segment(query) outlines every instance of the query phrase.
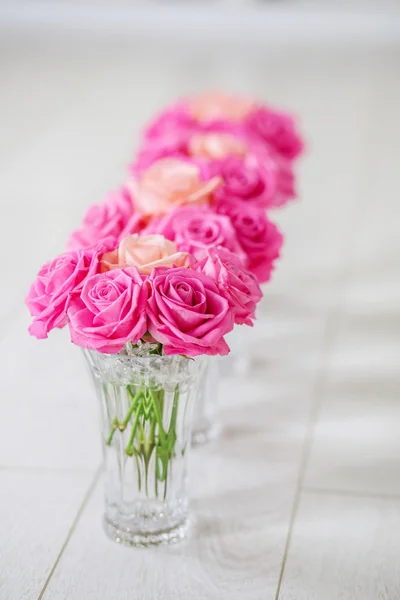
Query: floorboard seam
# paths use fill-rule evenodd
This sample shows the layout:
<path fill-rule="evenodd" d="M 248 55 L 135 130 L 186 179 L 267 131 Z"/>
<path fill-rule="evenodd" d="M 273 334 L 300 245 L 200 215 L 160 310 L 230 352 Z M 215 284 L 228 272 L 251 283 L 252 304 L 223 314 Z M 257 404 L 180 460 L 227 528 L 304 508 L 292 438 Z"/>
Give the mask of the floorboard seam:
<path fill-rule="evenodd" d="M 321 488 L 310 486 L 302 486 L 301 493 L 317 494 L 321 495 L 334 496 L 340 496 L 352 498 L 378 499 L 385 500 L 391 500 L 400 501 L 400 494 L 392 493 L 385 493 L 362 491 L 354 490 Z"/>
<path fill-rule="evenodd" d="M 53 565 L 41 591 L 39 595 L 37 600 L 42 600 L 47 589 L 51 579 L 59 563 L 63 554 L 69 543 L 81 517 L 84 510 L 90 498 L 99 479 L 103 467 L 99 466 L 86 492 L 82 502 L 71 525 L 70 529 L 68 533 L 57 557 Z"/>
<path fill-rule="evenodd" d="M 303 481 L 306 471 L 314 439 L 313 432 L 315 428 L 323 399 L 326 386 L 329 379 L 329 357 L 339 328 L 340 320 L 345 308 L 343 294 L 354 267 L 356 244 L 360 234 L 360 213 L 356 210 L 352 220 L 353 224 L 348 233 L 348 237 L 342 247 L 344 249 L 332 278 L 332 289 L 339 290 L 338 296 L 334 299 L 334 304 L 327 309 L 325 329 L 320 352 L 321 362 L 317 370 L 311 408 L 307 424 L 305 439 L 300 461 L 299 471 L 293 505 L 289 520 L 288 532 L 275 596 L 275 600 L 279 600 L 284 575 L 294 527 L 303 488 Z M 369 128 L 366 128 L 364 144 L 365 152 L 359 168 L 367 169 L 372 156 L 368 142 Z M 363 184 L 360 187 L 358 205 L 362 203 L 364 196 Z M 367 122 L 371 107 L 367 105 L 365 117 Z M 366 219 L 367 211 L 364 205 L 364 211 L 361 212 L 363 219 Z"/>

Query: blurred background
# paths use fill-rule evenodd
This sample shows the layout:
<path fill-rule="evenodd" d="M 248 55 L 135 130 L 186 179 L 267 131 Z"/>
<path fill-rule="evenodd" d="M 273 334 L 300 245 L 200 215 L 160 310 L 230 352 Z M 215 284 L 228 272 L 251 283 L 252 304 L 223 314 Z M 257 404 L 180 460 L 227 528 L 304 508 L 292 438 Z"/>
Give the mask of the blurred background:
<path fill-rule="evenodd" d="M 86 205 L 102 200 L 107 190 L 118 185 L 125 175 L 124 168 L 134 151 L 141 127 L 165 104 L 184 94 L 215 88 L 247 93 L 298 114 L 310 148 L 299 178 L 304 204 L 292 210 L 298 219 L 319 218 L 316 212 L 337 206 L 337 195 L 354 198 L 354 194 L 341 178 L 357 179 L 344 155 L 354 145 L 353 162 L 361 152 L 361 137 L 371 145 L 371 125 L 384 109 L 373 96 L 391 97 L 397 80 L 398 46 L 400 35 L 400 0 L 348 0 L 344 2 L 324 0 L 193 0 L 185 2 L 161 0 L 73 1 L 0 0 L 1 130 L 2 207 L 24 206 L 24 223 L 18 210 L 1 221 L 6 230 L 1 239 L 7 246 L 16 228 L 34 242 L 35 252 L 24 258 L 31 277 L 38 265 L 57 248 L 62 248 L 67 231 L 78 224 Z M 39 204 L 45 215 L 32 232 L 30 220 L 36 216 Z M 337 172 L 332 177 L 332 164 Z"/>
<path fill-rule="evenodd" d="M 96 408 L 81 356 L 62 333 L 40 343 L 27 336 L 28 315 L 22 301 L 39 266 L 63 248 L 69 231 L 78 226 L 86 208 L 124 181 L 126 166 L 136 149 L 141 128 L 158 110 L 181 95 L 212 89 L 243 93 L 296 113 L 308 148 L 298 170 L 299 200 L 271 215 L 287 236 L 283 255 L 265 295 L 259 319 L 247 342 L 253 355 L 252 372 L 221 382 L 220 404 L 225 433 L 210 453 L 193 459 L 203 477 L 192 489 L 197 512 L 208 511 L 215 517 L 205 534 L 188 546 L 181 581 L 171 578 L 160 563 L 160 578 L 144 578 L 145 600 L 164 597 L 191 598 L 316 600 L 395 600 L 400 597 L 398 562 L 400 519 L 400 234 L 400 0 L 181 0 L 16 1 L 0 3 L 0 248 L 3 256 L 0 303 L 1 410 L 0 429 L 0 502 L 4 531 L 0 564 L 17 575 L 3 581 L 3 598 L 100 599 L 95 590 L 116 586 L 118 600 L 129 598 L 130 575 L 152 571 L 150 554 L 133 565 L 128 554 L 120 554 L 103 539 L 98 522 L 102 501 L 95 473 L 100 462 Z M 168 565 L 179 570 L 183 555 L 176 554 Z M 107 569 L 111 556 L 127 569 Z M 263 472 L 263 487 L 251 476 Z M 33 554 L 36 564 L 26 568 Z"/>

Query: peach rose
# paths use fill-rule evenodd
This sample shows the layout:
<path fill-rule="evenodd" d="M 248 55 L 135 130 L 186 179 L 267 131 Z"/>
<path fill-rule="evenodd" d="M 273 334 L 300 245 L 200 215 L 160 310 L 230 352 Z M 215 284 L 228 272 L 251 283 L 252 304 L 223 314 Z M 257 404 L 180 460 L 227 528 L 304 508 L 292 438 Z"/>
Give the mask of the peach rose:
<path fill-rule="evenodd" d="M 181 205 L 196 205 L 209 204 L 212 192 L 222 184 L 222 179 L 218 176 L 214 177 L 208 181 L 202 181 L 200 177 L 200 169 L 197 165 L 175 158 L 163 158 L 152 164 L 139 178 L 132 181 L 128 184 L 131 189 L 136 206 L 144 215 L 159 216 L 166 214 L 172 209 Z"/>
<path fill-rule="evenodd" d="M 161 235 L 154 235 L 142 236 L 136 234 L 125 237 L 120 243 L 116 250 L 104 254 L 101 261 L 101 271 L 106 271 L 117 268 L 123 268 L 134 266 L 138 269 L 139 273 L 145 275 L 149 275 L 153 268 L 161 266 L 171 266 L 183 267 L 188 266 L 188 252 L 178 252 L 175 243 L 165 238 Z"/>
<path fill-rule="evenodd" d="M 211 92 L 202 94 L 188 100 L 188 108 L 191 115 L 196 120 L 201 122 L 220 119 L 239 121 L 245 118 L 251 111 L 255 105 L 254 101 L 248 98 L 215 92 Z"/>
<path fill-rule="evenodd" d="M 200 158 L 215 159 L 219 160 L 233 155 L 243 157 L 247 154 L 247 147 L 245 143 L 241 141 L 231 134 L 214 132 L 216 133 L 195 134 L 190 140 L 189 145 L 189 151 L 192 156 Z"/>

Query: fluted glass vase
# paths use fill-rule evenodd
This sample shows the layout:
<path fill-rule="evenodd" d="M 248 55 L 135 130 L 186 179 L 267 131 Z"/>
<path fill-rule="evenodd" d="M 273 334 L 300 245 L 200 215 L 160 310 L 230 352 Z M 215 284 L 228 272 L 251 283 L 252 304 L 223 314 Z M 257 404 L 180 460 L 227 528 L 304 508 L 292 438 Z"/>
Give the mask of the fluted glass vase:
<path fill-rule="evenodd" d="M 219 424 L 217 418 L 219 369 L 218 364 L 218 358 L 206 356 L 202 358 L 199 370 L 199 376 L 198 395 L 194 409 L 192 436 L 192 445 L 197 446 L 202 445 L 212 440 L 217 436 L 219 429 Z"/>
<path fill-rule="evenodd" d="M 236 328 L 226 336 L 227 341 L 231 351 L 227 356 L 223 357 L 220 361 L 220 373 L 222 377 L 242 376 L 248 376 L 251 370 L 251 358 L 249 338 L 249 328 L 245 326 L 235 327 Z"/>
<path fill-rule="evenodd" d="M 179 356 L 163 356 L 131 347 L 129 351 L 109 356 L 92 350 L 84 350 L 91 371 L 101 405 L 102 434 L 105 468 L 105 504 L 104 525 L 107 535 L 116 541 L 135 546 L 145 546 L 176 541 L 185 536 L 188 524 L 188 494 L 187 490 L 188 466 L 193 407 L 198 394 L 199 371 L 202 361 Z"/>

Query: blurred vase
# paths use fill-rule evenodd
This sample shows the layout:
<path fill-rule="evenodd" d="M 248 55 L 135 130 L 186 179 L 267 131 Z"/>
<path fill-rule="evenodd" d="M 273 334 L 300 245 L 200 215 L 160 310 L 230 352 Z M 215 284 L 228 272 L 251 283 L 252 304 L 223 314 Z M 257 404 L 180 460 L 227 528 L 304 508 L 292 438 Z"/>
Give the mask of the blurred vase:
<path fill-rule="evenodd" d="M 185 536 L 188 525 L 188 458 L 195 400 L 198 394 L 199 374 L 201 360 L 194 360 L 181 356 L 163 356 L 152 354 L 121 354 L 109 355 L 90 350 L 84 350 L 91 371 L 101 405 L 103 450 L 105 467 L 105 504 L 104 525 L 107 535 L 115 541 L 134 546 L 146 546 L 177 541 Z"/>
<path fill-rule="evenodd" d="M 218 384 L 219 374 L 219 361 L 214 357 L 203 356 L 200 371 L 198 393 L 194 409 L 193 427 L 192 434 L 192 445 L 197 446 L 202 445 L 214 439 L 218 435 L 219 427 L 217 416 Z"/>
<path fill-rule="evenodd" d="M 247 338 L 248 330 L 248 326 L 238 326 L 225 337 L 230 348 L 230 353 L 226 356 L 220 359 L 219 363 L 220 367 L 220 374 L 225 377 L 240 376 L 248 375 L 251 368 L 251 360 L 250 349 Z"/>

